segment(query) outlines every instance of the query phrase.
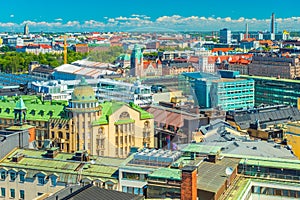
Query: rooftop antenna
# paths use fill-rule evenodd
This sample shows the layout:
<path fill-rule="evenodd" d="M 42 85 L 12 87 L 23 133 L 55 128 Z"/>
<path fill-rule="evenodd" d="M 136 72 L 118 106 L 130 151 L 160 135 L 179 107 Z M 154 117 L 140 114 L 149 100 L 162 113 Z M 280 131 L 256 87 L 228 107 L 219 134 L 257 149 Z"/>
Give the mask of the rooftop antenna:
<path fill-rule="evenodd" d="M 230 184 L 229 185 L 230 177 L 229 179 L 230 176 L 233 172 L 233 168 L 229 167 L 226 167 L 225 171 L 227 178 L 227 189 L 228 187 Z"/>

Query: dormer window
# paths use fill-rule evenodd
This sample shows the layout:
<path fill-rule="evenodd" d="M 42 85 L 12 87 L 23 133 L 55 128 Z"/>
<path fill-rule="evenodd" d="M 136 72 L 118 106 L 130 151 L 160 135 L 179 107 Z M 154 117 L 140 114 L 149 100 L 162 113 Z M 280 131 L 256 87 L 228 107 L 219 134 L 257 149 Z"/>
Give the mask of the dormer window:
<path fill-rule="evenodd" d="M 6 171 L 2 171 L 0 176 L 1 180 L 4 180 L 6 177 Z"/>
<path fill-rule="evenodd" d="M 45 180 L 46 174 L 43 172 L 39 172 L 41 173 L 36 174 L 38 185 L 44 185 L 45 184 Z"/>
<path fill-rule="evenodd" d="M 50 177 L 51 183 L 52 186 L 56 186 L 57 184 L 57 176 L 53 175 Z"/>
<path fill-rule="evenodd" d="M 23 173 L 21 173 L 19 174 L 20 182 L 24 182 L 25 180 L 25 174 Z"/>
<path fill-rule="evenodd" d="M 14 172 L 10 172 L 10 181 L 15 181 L 16 177 L 16 173 Z"/>
<path fill-rule="evenodd" d="M 38 184 L 43 185 L 45 184 L 45 177 L 40 175 L 38 177 Z"/>

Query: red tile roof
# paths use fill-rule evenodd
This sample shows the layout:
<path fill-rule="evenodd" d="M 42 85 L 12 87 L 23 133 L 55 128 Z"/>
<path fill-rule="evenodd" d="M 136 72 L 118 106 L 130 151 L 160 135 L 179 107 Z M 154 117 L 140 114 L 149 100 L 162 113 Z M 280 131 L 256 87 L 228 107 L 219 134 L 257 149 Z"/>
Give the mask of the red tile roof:
<path fill-rule="evenodd" d="M 148 68 L 150 64 L 155 68 L 157 68 L 157 66 L 155 62 L 151 61 L 144 61 L 143 64 L 143 68 L 146 69 Z"/>
<path fill-rule="evenodd" d="M 227 52 L 232 50 L 235 48 L 214 48 L 213 47 L 212 52 L 219 52 L 217 51 Z"/>
<path fill-rule="evenodd" d="M 190 56 L 189 61 L 187 62 L 193 63 L 197 63 L 198 65 L 199 61 L 199 57 L 197 56 Z"/>

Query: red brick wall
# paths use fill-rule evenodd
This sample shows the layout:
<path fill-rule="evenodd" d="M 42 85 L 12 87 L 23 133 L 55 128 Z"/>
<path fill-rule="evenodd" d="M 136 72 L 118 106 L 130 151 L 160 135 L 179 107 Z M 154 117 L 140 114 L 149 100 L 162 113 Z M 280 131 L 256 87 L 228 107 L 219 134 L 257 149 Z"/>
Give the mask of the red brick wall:
<path fill-rule="evenodd" d="M 181 193 L 181 200 L 196 200 L 197 198 L 197 170 L 192 171 L 194 172 L 189 172 L 183 171 L 182 174 Z"/>

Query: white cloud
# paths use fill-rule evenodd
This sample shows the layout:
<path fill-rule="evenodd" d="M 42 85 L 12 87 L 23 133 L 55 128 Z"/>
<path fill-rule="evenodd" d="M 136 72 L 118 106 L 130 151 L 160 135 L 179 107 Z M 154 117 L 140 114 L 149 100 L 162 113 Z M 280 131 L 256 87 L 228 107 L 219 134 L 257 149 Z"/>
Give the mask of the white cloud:
<path fill-rule="evenodd" d="M 1 23 L 0 21 L 0 27 L 6 28 L 10 27 L 14 27 L 18 25 L 17 24 L 9 22 L 7 23 Z"/>
<path fill-rule="evenodd" d="M 99 27 L 103 27 L 106 25 L 102 22 L 100 22 L 93 20 L 88 20 L 87 22 L 86 20 L 82 26 L 88 28 Z"/>
<path fill-rule="evenodd" d="M 79 26 L 80 25 L 79 21 L 69 21 L 64 25 L 68 27 Z"/>
<path fill-rule="evenodd" d="M 137 17 L 124 17 L 120 16 L 120 17 L 115 18 L 115 20 L 120 21 L 138 21 L 141 19 Z"/>
<path fill-rule="evenodd" d="M 93 29 L 110 30 L 114 29 L 123 30 L 135 30 L 135 28 L 143 29 L 147 30 L 150 26 L 154 30 L 162 27 L 165 29 L 178 31 L 183 30 L 193 30 L 202 31 L 219 30 L 226 27 L 234 31 L 244 30 L 247 22 L 249 25 L 249 30 L 253 31 L 260 30 L 268 30 L 270 26 L 270 19 L 261 19 L 240 17 L 235 19 L 230 17 L 226 17 L 224 18 L 216 16 L 204 17 L 206 16 L 189 16 L 185 17 L 178 15 L 166 16 L 162 16 L 151 20 L 151 18 L 145 15 L 134 14 L 130 16 L 122 16 L 111 18 L 105 17 L 103 20 L 99 21 L 91 19 L 82 22 L 76 21 L 68 21 L 64 23 L 62 19 L 60 18 L 55 19 L 55 22 L 39 21 L 35 20 L 33 21 L 27 20 L 19 24 L 10 22 L 6 23 L 0 23 L 0 28 L 5 31 L 7 27 L 10 27 L 21 30 L 25 23 L 32 27 L 31 29 L 48 31 L 46 30 L 65 30 L 67 27 L 68 30 L 80 30 L 84 31 L 86 29 L 90 30 Z M 300 17 L 294 16 L 287 18 L 277 18 L 278 30 L 300 30 Z"/>
<path fill-rule="evenodd" d="M 228 17 L 224 18 L 224 21 L 229 22 L 231 21 L 231 17 Z"/>

